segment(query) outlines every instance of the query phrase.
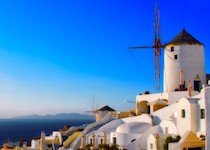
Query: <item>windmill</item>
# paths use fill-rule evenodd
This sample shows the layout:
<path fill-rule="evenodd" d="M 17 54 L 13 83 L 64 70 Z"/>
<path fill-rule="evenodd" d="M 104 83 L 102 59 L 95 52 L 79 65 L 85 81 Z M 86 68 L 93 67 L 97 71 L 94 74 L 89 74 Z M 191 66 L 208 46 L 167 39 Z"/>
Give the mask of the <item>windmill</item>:
<path fill-rule="evenodd" d="M 160 24 L 160 10 L 158 6 L 158 0 L 156 0 L 156 2 L 154 10 L 154 42 L 152 46 L 140 46 L 130 47 L 127 49 L 131 50 L 140 49 L 149 48 L 153 48 L 154 50 L 154 78 L 156 82 L 156 90 L 160 91 L 160 80 L 161 62 L 160 58 L 161 54 L 161 48 L 163 48 L 166 46 L 162 45 L 161 33 Z"/>
<path fill-rule="evenodd" d="M 95 99 L 93 95 L 91 107 L 91 111 L 85 111 L 88 113 L 92 113 L 92 114 L 96 119 L 96 115 L 98 110 L 98 104 L 99 106 L 98 102 L 96 105 L 95 103 Z"/>

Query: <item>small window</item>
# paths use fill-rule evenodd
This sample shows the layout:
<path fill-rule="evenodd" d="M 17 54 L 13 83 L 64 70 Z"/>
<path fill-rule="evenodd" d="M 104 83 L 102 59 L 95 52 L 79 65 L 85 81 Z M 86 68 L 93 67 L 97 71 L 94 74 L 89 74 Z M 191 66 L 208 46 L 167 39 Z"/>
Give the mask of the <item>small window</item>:
<path fill-rule="evenodd" d="M 116 137 L 113 137 L 113 144 L 117 144 L 117 140 Z"/>
<path fill-rule="evenodd" d="M 150 143 L 150 149 L 153 149 L 153 145 L 154 144 Z"/>
<path fill-rule="evenodd" d="M 185 111 L 186 110 L 182 109 L 182 118 L 185 118 Z"/>
<path fill-rule="evenodd" d="M 174 47 L 171 47 L 171 52 L 175 51 L 174 50 Z"/>
<path fill-rule="evenodd" d="M 168 127 L 166 127 L 165 130 L 165 134 L 168 134 Z"/>
<path fill-rule="evenodd" d="M 177 60 L 178 59 L 178 55 L 174 55 L 174 59 Z"/>
<path fill-rule="evenodd" d="M 200 112 L 201 110 L 201 119 L 205 119 L 205 109 L 201 109 Z"/>

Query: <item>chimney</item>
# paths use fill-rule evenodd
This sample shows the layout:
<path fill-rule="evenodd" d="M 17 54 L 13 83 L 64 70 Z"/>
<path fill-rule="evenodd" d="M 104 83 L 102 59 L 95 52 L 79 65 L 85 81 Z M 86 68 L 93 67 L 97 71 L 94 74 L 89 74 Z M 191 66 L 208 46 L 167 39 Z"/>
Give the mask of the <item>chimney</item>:
<path fill-rule="evenodd" d="M 188 80 L 188 94 L 191 98 L 191 82 L 192 81 Z"/>

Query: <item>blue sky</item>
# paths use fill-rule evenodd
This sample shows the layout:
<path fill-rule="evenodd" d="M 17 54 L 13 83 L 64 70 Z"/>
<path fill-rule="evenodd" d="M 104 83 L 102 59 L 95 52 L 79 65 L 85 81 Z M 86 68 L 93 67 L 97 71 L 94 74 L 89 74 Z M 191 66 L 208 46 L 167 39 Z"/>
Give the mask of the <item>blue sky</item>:
<path fill-rule="evenodd" d="M 62 112 L 74 112 L 83 113 L 87 110 L 91 110 L 92 98 L 94 95 L 96 103 L 100 106 L 108 105 L 119 111 L 123 111 L 134 108 L 135 104 L 123 102 L 126 100 L 135 100 L 135 96 L 148 90 L 156 93 L 155 88 L 153 66 L 153 50 L 147 49 L 132 52 L 134 59 L 126 47 L 140 45 L 151 45 L 153 42 L 153 15 L 155 0 L 66 0 L 0 0 L 0 102 L 1 106 L 0 113 L 0 117 L 7 117 L 30 114 L 54 114 Z M 171 1 L 158 0 L 161 11 L 161 24 L 162 38 L 164 43 L 169 42 L 174 37 L 185 27 L 187 31 L 200 41 L 205 44 L 206 62 L 206 72 L 210 74 L 210 66 L 209 62 L 210 50 L 210 22 L 210 18 L 208 10 L 210 7 L 210 1 L 206 0 L 200 1 L 183 0 Z"/>

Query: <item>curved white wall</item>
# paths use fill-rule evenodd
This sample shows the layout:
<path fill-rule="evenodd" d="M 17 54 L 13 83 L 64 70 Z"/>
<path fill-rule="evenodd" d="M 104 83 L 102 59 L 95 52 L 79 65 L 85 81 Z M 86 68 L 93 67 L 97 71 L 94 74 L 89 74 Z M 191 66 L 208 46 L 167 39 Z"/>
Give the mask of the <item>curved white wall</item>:
<path fill-rule="evenodd" d="M 189 79 L 191 81 L 192 89 L 194 89 L 194 87 L 193 83 L 197 75 L 199 75 L 201 83 L 201 86 L 206 83 L 205 65 L 204 62 L 204 48 L 202 45 L 169 45 L 165 48 L 164 53 L 164 92 L 169 92 L 173 91 L 178 88 L 179 88 L 180 76 L 180 71 L 183 70 L 184 75 L 184 79 L 186 87 L 187 87 L 187 83 Z M 173 46 L 175 51 L 171 52 L 171 47 Z M 177 59 L 174 58 L 175 55 L 177 55 Z"/>
<path fill-rule="evenodd" d="M 152 119 L 150 115 L 146 114 L 141 114 L 143 115 L 136 116 L 125 118 L 122 119 L 122 121 L 126 122 L 124 123 L 133 122 L 144 122 L 152 124 Z"/>
<path fill-rule="evenodd" d="M 172 134 L 177 135 L 178 134 L 176 125 L 171 121 L 167 120 L 163 120 L 162 122 L 161 120 L 160 126 L 162 129 L 165 135 L 166 134 Z"/>
<path fill-rule="evenodd" d="M 125 122 L 120 119 L 117 120 L 114 120 L 106 124 L 100 128 L 99 127 L 98 131 L 105 132 L 111 132 L 116 130 L 118 126 L 122 125 L 124 123 Z"/>
<path fill-rule="evenodd" d="M 150 123 L 138 122 L 128 122 L 130 123 L 125 123 L 119 126 L 118 127 L 116 131 L 118 133 L 128 133 L 132 134 L 135 133 L 133 134 L 138 133 L 142 133 L 146 131 L 146 130 L 152 126 Z"/>
<path fill-rule="evenodd" d="M 158 148 L 157 144 L 156 143 L 156 139 L 154 135 L 152 134 L 150 134 L 147 139 L 147 150 L 157 150 Z M 152 146 L 151 147 L 151 145 L 152 145 Z"/>
<path fill-rule="evenodd" d="M 111 136 L 110 141 L 111 139 L 110 143 L 113 143 L 113 139 L 114 137 L 116 138 L 116 142 L 118 142 L 115 144 L 122 146 L 126 145 L 130 143 L 131 143 L 132 140 L 135 140 L 139 138 L 142 134 L 136 133 L 138 134 L 123 133 L 111 132 L 111 134 L 110 138 Z"/>

